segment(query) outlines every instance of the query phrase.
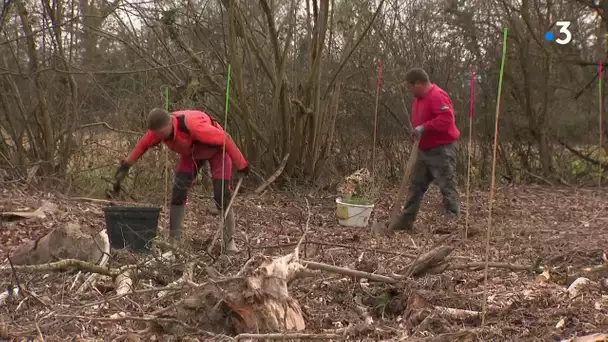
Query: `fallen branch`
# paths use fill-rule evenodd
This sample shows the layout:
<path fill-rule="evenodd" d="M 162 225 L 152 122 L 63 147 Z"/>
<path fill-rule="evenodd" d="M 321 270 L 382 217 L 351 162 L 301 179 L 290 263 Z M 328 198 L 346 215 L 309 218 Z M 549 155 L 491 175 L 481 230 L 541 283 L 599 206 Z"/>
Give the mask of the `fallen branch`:
<path fill-rule="evenodd" d="M 317 334 L 295 333 L 288 333 L 280 334 L 282 333 L 260 334 L 251 334 L 246 333 L 237 335 L 234 339 L 236 341 L 249 339 L 252 340 L 289 340 L 293 339 L 316 340 L 341 339 L 345 339 L 345 337 L 340 335 L 334 334 Z"/>
<path fill-rule="evenodd" d="M 440 246 L 433 249 L 422 255 L 407 266 L 406 271 L 403 276 L 398 277 L 397 279 L 420 275 L 424 273 L 428 270 L 436 267 L 440 265 L 445 259 L 453 251 L 453 247 L 447 246 Z"/>
<path fill-rule="evenodd" d="M 508 269 L 512 271 L 525 271 L 534 272 L 534 266 L 528 266 L 516 264 L 512 264 L 501 262 L 488 262 L 487 265 L 491 268 L 503 268 Z M 487 263 L 481 262 L 471 262 L 473 263 L 461 264 L 452 264 L 448 265 L 446 270 L 462 270 L 466 269 L 478 271 L 476 270 L 483 270 L 486 264 Z"/>
<path fill-rule="evenodd" d="M 59 314 L 54 316 L 56 317 L 63 318 L 80 319 L 94 321 L 117 322 L 126 321 L 141 321 L 146 322 L 169 323 L 175 323 L 182 324 L 183 322 L 179 320 L 175 319 L 168 318 L 148 317 L 137 317 L 133 316 L 115 317 L 95 317 L 75 315 L 63 315 Z"/>
<path fill-rule="evenodd" d="M 308 240 L 303 243 L 307 244 L 311 244 L 323 246 L 336 247 L 373 252 L 398 256 L 401 256 L 414 259 L 418 257 L 417 255 L 410 253 L 403 253 L 401 252 L 382 249 L 364 247 L 355 245 L 342 244 L 338 243 L 325 242 L 313 240 Z M 252 248 L 257 249 L 264 249 L 279 248 L 295 246 L 298 243 L 288 243 L 284 244 L 265 246 L 251 246 Z"/>
<path fill-rule="evenodd" d="M 284 157 L 278 169 L 262 184 L 256 189 L 254 191 L 255 194 L 260 194 L 281 175 L 288 161 L 290 154 L 291 153 L 287 153 Z"/>
<path fill-rule="evenodd" d="M 8 219 L 12 219 L 21 218 L 21 219 L 36 218 L 42 219 L 46 218 L 46 214 L 42 208 L 39 208 L 34 211 L 26 212 L 0 212 L 0 218 Z"/>
<path fill-rule="evenodd" d="M 311 261 L 301 260 L 301 264 L 305 266 L 310 269 L 330 272 L 358 278 L 363 278 L 375 281 L 388 283 L 392 284 L 397 282 L 397 279 L 386 276 L 374 274 L 342 267 L 334 266 L 330 265 Z"/>
<path fill-rule="evenodd" d="M 594 159 L 588 156 L 586 156 L 582 153 L 567 144 L 561 139 L 558 138 L 557 140 L 559 144 L 566 148 L 569 151 L 573 154 L 581 159 L 586 161 L 591 164 L 600 166 L 600 161 Z"/>

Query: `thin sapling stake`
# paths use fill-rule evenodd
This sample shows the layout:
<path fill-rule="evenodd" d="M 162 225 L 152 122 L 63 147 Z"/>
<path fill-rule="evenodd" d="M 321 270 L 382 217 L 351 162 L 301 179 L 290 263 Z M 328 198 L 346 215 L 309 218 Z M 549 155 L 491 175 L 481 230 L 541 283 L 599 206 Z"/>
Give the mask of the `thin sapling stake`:
<path fill-rule="evenodd" d="M 474 83 L 475 69 L 473 68 L 471 72 L 470 89 L 470 99 L 469 122 L 468 161 L 467 171 L 466 194 L 466 202 L 465 225 L 465 240 L 468 236 L 469 210 L 470 212 L 470 187 L 471 169 L 472 143 L 472 137 L 473 123 L 472 116 L 473 118 L 474 98 Z"/>
<path fill-rule="evenodd" d="M 168 146 L 163 146 L 164 152 L 165 165 L 164 176 L 165 176 L 164 199 L 166 213 L 168 216 L 169 210 L 169 203 L 168 199 L 169 185 L 169 169 Z M 165 111 L 169 112 L 169 87 L 164 85 L 164 107 Z M 169 222 L 167 219 L 167 226 Z"/>
<path fill-rule="evenodd" d="M 375 183 L 375 179 L 376 159 L 376 147 L 377 131 L 378 113 L 378 109 L 380 89 L 381 80 L 382 64 L 382 60 L 380 60 L 378 68 L 377 85 L 376 97 L 375 102 L 375 111 L 374 126 L 373 137 L 372 160 L 372 172 L 371 176 L 372 180 L 372 187 Z"/>
<path fill-rule="evenodd" d="M 490 196 L 489 201 L 487 234 L 485 244 L 485 258 L 484 277 L 483 300 L 482 318 L 481 325 L 484 327 L 487 308 L 487 288 L 488 278 L 489 256 L 490 240 L 492 224 L 492 206 L 495 192 L 497 151 L 499 127 L 499 119 L 502 84 L 507 44 L 508 29 L 504 27 L 503 41 L 502 58 L 500 72 L 496 106 L 495 123 L 495 128 L 493 150 Z"/>
<path fill-rule="evenodd" d="M 602 175 L 603 171 L 602 166 L 602 154 L 603 150 L 602 146 L 603 124 L 603 93 L 602 89 L 603 73 L 603 62 L 600 58 L 599 63 L 599 76 L 598 78 L 599 100 L 599 144 L 598 148 L 599 154 L 598 159 L 599 163 L 598 188 L 601 188 L 602 180 Z"/>

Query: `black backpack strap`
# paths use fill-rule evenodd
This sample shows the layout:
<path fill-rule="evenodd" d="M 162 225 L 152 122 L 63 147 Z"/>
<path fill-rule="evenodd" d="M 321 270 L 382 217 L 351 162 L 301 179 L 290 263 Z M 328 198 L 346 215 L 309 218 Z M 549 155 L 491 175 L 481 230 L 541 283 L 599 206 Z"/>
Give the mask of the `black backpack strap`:
<path fill-rule="evenodd" d="M 185 120 L 185 116 L 183 115 L 179 115 L 175 117 L 177 117 L 178 125 L 178 130 L 187 134 L 190 134 L 190 131 L 187 126 Z"/>
<path fill-rule="evenodd" d="M 187 126 L 185 121 L 185 117 L 182 113 L 182 115 L 178 115 L 176 116 L 178 125 L 177 125 L 179 131 L 184 133 L 190 135 L 190 131 Z M 215 148 L 219 146 L 208 144 L 206 144 L 199 141 L 192 139 L 193 145 L 204 146 Z M 209 117 L 214 125 L 217 123 L 210 115 Z"/>

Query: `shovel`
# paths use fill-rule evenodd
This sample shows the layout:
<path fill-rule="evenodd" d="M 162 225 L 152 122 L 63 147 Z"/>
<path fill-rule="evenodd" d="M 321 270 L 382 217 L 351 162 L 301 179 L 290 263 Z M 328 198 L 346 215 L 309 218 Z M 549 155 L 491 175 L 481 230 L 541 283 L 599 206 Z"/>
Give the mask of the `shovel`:
<path fill-rule="evenodd" d="M 419 139 L 416 139 L 413 145 L 411 153 L 406 165 L 404 175 L 400 185 L 399 191 L 392 208 L 390 212 L 388 224 L 388 229 L 386 229 L 387 226 L 382 222 L 375 222 L 372 227 L 373 232 L 378 235 L 382 230 L 389 234 L 392 233 L 394 224 L 395 224 L 397 216 L 401 207 L 401 204 L 409 187 L 411 179 L 413 168 L 415 164 L 417 159 Z"/>

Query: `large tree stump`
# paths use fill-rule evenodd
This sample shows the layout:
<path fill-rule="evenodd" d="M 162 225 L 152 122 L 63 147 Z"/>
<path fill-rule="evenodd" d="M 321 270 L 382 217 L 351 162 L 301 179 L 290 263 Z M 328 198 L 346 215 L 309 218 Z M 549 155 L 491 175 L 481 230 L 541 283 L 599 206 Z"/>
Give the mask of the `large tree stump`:
<path fill-rule="evenodd" d="M 43 264 L 53 262 L 59 259 L 75 259 L 89 262 L 95 264 L 100 261 L 103 255 L 104 242 L 101 235 L 92 236 L 83 232 L 78 224 L 74 223 L 69 223 L 55 229 L 43 237 L 33 241 L 29 241 L 17 248 L 11 255 L 11 260 L 14 265 L 30 265 Z"/>
<path fill-rule="evenodd" d="M 287 283 L 297 275 L 304 267 L 294 259 L 293 254 L 288 255 L 274 260 L 266 260 L 248 276 L 215 281 L 196 290 L 194 294 L 185 300 L 183 305 L 178 309 L 178 319 L 188 321 L 196 320 L 195 324 L 201 328 L 219 333 L 237 334 L 242 333 L 262 333 L 292 331 L 300 331 L 306 328 L 302 312 L 298 302 L 289 294 Z"/>

